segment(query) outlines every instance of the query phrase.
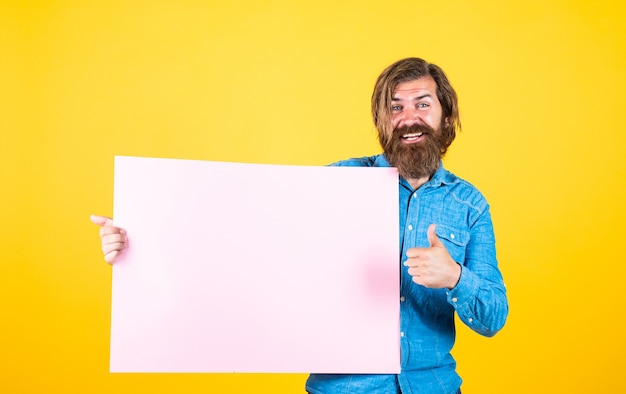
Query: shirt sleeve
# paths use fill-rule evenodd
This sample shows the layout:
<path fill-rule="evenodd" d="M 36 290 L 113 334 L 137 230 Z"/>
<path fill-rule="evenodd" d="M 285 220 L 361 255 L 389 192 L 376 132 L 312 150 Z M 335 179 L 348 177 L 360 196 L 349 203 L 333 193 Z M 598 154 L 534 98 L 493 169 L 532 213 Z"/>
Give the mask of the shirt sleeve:
<path fill-rule="evenodd" d="M 465 255 L 465 261 L 461 262 L 462 269 L 459 281 L 453 289 L 447 292 L 447 300 L 455 309 L 459 317 L 466 325 L 479 334 L 490 337 L 494 335 L 504 326 L 508 313 L 508 304 L 504 282 L 497 263 L 493 227 L 489 210 L 487 209 L 479 215 L 477 219 L 471 227 L 470 236 Z"/>

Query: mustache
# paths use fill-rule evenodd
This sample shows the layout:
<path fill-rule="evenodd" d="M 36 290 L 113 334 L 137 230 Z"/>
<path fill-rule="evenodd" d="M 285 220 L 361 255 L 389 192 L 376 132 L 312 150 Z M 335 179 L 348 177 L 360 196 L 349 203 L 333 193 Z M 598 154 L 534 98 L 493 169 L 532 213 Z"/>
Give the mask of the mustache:
<path fill-rule="evenodd" d="M 412 125 L 396 127 L 393 132 L 394 137 L 400 137 L 404 135 L 409 134 L 421 133 L 427 135 L 431 135 L 435 133 L 434 129 L 428 125 L 422 124 L 414 124 Z"/>

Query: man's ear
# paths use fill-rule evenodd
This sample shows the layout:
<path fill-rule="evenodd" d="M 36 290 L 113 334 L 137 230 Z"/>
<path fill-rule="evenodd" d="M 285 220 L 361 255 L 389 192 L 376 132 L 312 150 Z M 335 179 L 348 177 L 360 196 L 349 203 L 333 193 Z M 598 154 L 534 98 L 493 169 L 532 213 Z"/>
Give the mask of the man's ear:
<path fill-rule="evenodd" d="M 445 127 L 449 127 L 449 117 L 447 117 L 444 119 Z"/>

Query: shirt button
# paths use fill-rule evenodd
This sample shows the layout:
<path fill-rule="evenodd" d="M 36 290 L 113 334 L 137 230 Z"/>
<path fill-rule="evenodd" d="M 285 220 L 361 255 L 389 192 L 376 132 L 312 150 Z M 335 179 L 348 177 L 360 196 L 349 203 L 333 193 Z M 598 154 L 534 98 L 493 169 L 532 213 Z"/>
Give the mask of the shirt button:
<path fill-rule="evenodd" d="M 401 302 L 404 302 L 405 301 L 405 297 L 403 296 L 401 296 L 400 299 Z"/>
<path fill-rule="evenodd" d="M 408 230 L 412 230 L 413 228 L 412 224 L 411 226 L 410 224 L 408 227 Z"/>
<path fill-rule="evenodd" d="M 450 237 L 451 239 L 455 239 L 455 235 L 452 233 L 451 232 Z"/>
<path fill-rule="evenodd" d="M 454 303 L 455 303 L 459 300 L 455 297 L 450 300 Z"/>
<path fill-rule="evenodd" d="M 406 336 L 405 335 L 403 331 L 400 333 L 401 338 L 402 337 Z"/>
<path fill-rule="evenodd" d="M 468 321 L 469 323 L 473 323 L 473 318 L 469 318 Z"/>

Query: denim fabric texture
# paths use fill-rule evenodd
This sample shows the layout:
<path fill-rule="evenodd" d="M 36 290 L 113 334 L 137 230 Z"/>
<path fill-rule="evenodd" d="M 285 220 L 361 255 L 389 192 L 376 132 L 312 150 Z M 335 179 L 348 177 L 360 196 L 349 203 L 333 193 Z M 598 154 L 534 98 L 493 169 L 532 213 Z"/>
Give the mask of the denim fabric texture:
<path fill-rule="evenodd" d="M 415 247 L 428 247 L 427 229 L 431 223 L 436 224 L 436 232 L 452 257 L 462 268 L 460 280 L 454 289 L 431 289 L 414 283 L 405 266 L 401 265 L 400 292 L 398 299 L 400 303 L 400 328 L 401 372 L 397 375 L 371 375 L 311 374 L 306 383 L 306 390 L 314 394 L 383 393 L 456 394 L 460 388 L 462 380 L 456 371 L 456 362 L 450 353 L 455 341 L 455 311 L 463 323 L 476 332 L 485 336 L 492 336 L 504 326 L 508 313 L 508 302 L 502 276 L 498 268 L 493 227 L 488 203 L 481 193 L 473 186 L 444 169 L 442 164 L 429 181 L 414 191 L 405 179 L 399 178 L 400 220 L 400 265 L 406 260 L 406 250 Z M 390 167 L 384 155 L 340 161 L 333 166 L 359 166 Z"/>

